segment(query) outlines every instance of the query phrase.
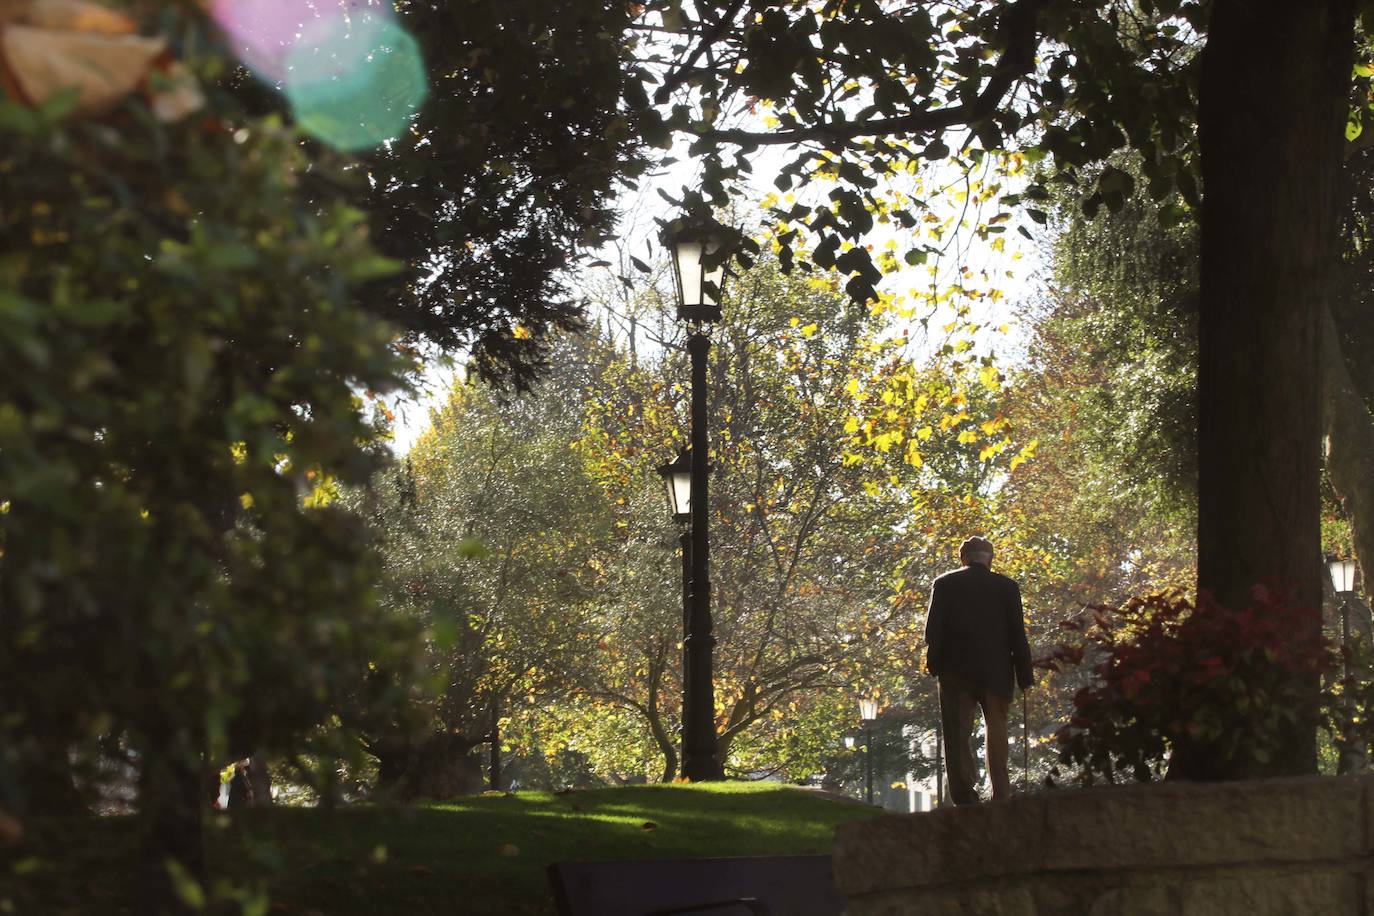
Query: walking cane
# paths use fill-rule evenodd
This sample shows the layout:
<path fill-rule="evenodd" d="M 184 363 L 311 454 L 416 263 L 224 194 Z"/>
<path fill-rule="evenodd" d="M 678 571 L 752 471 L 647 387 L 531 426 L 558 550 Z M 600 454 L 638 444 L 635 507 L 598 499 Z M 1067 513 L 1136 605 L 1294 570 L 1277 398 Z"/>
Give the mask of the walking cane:
<path fill-rule="evenodd" d="M 1028 792 L 1028 731 L 1027 700 L 1026 692 L 1023 688 L 1022 694 L 1023 730 L 1023 793 Z"/>
<path fill-rule="evenodd" d="M 945 794 L 944 789 L 944 756 L 945 752 L 943 730 L 943 709 L 939 683 L 937 678 L 936 683 L 937 712 L 935 741 L 936 773 L 937 774 L 935 808 L 943 807 Z"/>

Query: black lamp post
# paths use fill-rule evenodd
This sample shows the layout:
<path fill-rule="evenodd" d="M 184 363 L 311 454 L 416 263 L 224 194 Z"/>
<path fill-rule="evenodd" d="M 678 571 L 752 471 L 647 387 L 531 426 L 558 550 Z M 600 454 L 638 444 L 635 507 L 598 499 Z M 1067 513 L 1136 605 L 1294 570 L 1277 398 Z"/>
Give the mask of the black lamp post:
<path fill-rule="evenodd" d="M 1353 716 L 1353 700 L 1349 661 L 1349 614 L 1348 599 L 1354 589 L 1355 561 L 1330 557 L 1327 563 L 1329 574 L 1339 601 L 1342 632 L 1341 641 L 1343 672 L 1342 677 L 1343 704 L 1347 715 L 1347 723 Z M 1359 759 L 1348 736 L 1341 735 L 1338 762 L 1338 772 L 1345 773 L 1360 768 L 1363 761 Z"/>
<path fill-rule="evenodd" d="M 720 779 L 723 775 L 717 756 L 712 654 L 715 641 L 710 610 L 707 383 L 707 359 L 710 347 L 709 326 L 721 320 L 720 296 L 725 274 L 725 262 L 738 235 L 711 220 L 681 220 L 669 224 L 660 238 L 672 254 L 677 298 L 677 317 L 688 324 L 687 348 L 691 359 L 691 422 L 690 445 L 675 461 L 658 469 L 665 479 L 675 519 L 691 521 L 689 531 L 682 538 L 684 570 L 684 674 L 682 753 L 682 776 L 689 781 Z"/>
<path fill-rule="evenodd" d="M 859 700 L 860 706 L 860 716 L 865 738 L 865 764 L 866 802 L 871 805 L 874 797 L 873 786 L 872 726 L 877 716 L 877 700 L 865 697 Z"/>

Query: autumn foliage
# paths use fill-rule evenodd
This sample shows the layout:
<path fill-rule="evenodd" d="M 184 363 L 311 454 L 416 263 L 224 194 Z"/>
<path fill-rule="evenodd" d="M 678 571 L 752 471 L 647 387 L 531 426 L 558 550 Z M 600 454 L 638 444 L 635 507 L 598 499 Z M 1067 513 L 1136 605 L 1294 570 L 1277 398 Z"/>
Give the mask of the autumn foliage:
<path fill-rule="evenodd" d="M 1279 591 L 1256 586 L 1250 604 L 1242 609 L 1227 608 L 1204 594 L 1196 604 L 1179 591 L 1135 597 L 1121 607 L 1095 606 L 1061 625 L 1079 639 L 1060 646 L 1041 665 L 1057 671 L 1085 666 L 1088 683 L 1076 692 L 1071 720 L 1055 734 L 1061 762 L 1076 769 L 1079 782 L 1114 781 L 1123 773 L 1143 782 L 1161 776 L 1170 761 L 1212 759 L 1219 773 L 1259 771 L 1280 752 L 1283 733 L 1303 712 L 1313 693 L 1302 688 L 1333 668 L 1337 657 L 1322 634 L 1317 611 L 1289 603 Z"/>

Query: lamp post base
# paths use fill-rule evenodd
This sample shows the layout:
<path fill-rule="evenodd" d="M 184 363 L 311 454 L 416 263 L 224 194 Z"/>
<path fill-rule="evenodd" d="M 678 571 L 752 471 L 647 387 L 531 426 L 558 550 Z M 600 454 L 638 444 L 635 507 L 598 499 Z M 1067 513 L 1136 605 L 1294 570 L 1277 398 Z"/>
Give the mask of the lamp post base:
<path fill-rule="evenodd" d="M 711 634 L 687 635 L 685 642 L 686 682 L 685 698 L 687 710 L 684 715 L 682 773 L 684 779 L 694 782 L 718 780 L 723 778 L 723 770 L 717 757 L 718 749 L 714 718 L 714 691 L 711 677 L 713 649 L 716 641 Z"/>

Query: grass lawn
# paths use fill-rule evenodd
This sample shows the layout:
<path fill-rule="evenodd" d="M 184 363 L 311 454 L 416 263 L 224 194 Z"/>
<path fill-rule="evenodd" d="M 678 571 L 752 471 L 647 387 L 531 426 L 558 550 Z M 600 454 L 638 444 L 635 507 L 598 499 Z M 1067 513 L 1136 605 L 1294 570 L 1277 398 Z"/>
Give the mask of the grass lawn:
<path fill-rule="evenodd" d="M 876 809 L 773 783 L 728 783 L 709 785 L 656 785 L 582 791 L 559 795 L 531 792 L 404 808 L 358 806 L 329 812 L 310 809 L 278 809 L 212 818 L 207 837 L 214 877 L 267 873 L 272 914 L 432 914 L 486 916 L 553 913 L 543 868 L 553 861 L 814 853 L 829 852 L 836 824 L 877 815 Z M 0 864 L 0 913 L 132 913 L 133 822 L 123 817 L 37 824 L 10 864 L 21 862 L 22 888 Z"/>

